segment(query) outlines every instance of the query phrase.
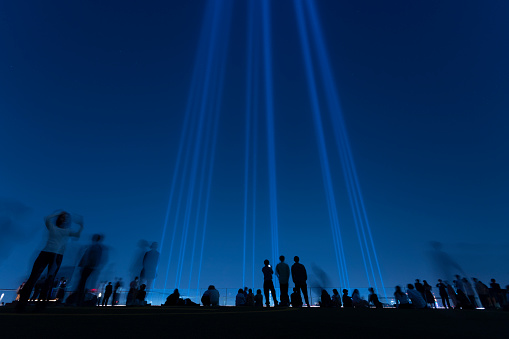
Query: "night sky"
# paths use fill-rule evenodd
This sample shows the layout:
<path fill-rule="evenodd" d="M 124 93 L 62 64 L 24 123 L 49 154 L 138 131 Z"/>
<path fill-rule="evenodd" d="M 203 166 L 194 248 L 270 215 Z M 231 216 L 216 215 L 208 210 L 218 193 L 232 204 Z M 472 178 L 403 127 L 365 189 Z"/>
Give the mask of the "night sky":
<path fill-rule="evenodd" d="M 79 248 L 95 233 L 104 233 L 110 259 L 102 274 L 105 280 L 120 276 L 129 281 L 139 239 L 161 242 L 190 90 L 206 13 L 206 0 L 153 2 L 117 1 L 5 1 L 0 4 L 0 223 L 0 288 L 16 288 L 27 275 L 46 236 L 43 217 L 58 208 L 84 215 L 85 229 L 80 241 L 69 243 L 63 265 L 74 265 Z M 493 276 L 504 285 L 509 283 L 508 261 L 509 229 L 508 129 L 509 87 L 509 4 L 505 1 L 356 1 L 316 0 L 351 149 L 386 289 L 421 278 L 434 283 L 441 276 L 430 241 L 442 242 L 444 252 L 469 275 L 487 282 Z M 271 1 L 271 25 L 279 249 L 290 264 L 296 254 L 311 273 L 313 264 L 327 272 L 331 287 L 338 287 L 339 282 L 305 71 L 293 0 Z M 233 1 L 215 157 L 213 167 L 200 286 L 239 288 L 244 284 L 261 288 L 263 259 L 271 259 L 269 183 L 264 105 L 259 103 L 256 200 L 255 277 L 251 244 L 247 251 L 246 274 L 243 278 L 243 248 L 247 49 L 249 1 Z M 351 287 L 368 287 L 342 172 L 331 133 L 326 134 L 326 140 Z M 170 239 L 165 238 L 156 287 L 164 287 Z M 195 254 L 193 277 L 184 269 L 181 287 L 197 287 L 197 258 Z M 174 288 L 177 264 L 171 262 L 166 288 Z M 182 265 L 191 267 L 190 247 Z M 174 231 L 170 222 L 167 233 Z"/>

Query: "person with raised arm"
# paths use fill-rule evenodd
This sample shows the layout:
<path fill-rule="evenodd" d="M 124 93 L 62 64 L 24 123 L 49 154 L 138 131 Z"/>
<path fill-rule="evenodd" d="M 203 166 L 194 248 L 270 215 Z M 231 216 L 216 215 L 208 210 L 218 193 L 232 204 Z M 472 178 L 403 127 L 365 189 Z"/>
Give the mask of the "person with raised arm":
<path fill-rule="evenodd" d="M 60 267 L 67 242 L 70 237 L 79 238 L 83 229 L 83 217 L 77 215 L 71 216 L 71 214 L 65 211 L 59 211 L 45 217 L 45 225 L 48 231 L 48 239 L 45 246 L 39 254 L 35 261 L 29 278 L 20 293 L 20 299 L 16 310 L 23 311 L 27 303 L 35 283 L 46 268 L 48 269 L 47 277 L 41 292 L 41 299 L 46 301 L 53 285 L 53 281 Z M 76 223 L 79 227 L 76 231 L 70 228 L 72 222 Z M 39 308 L 44 308 L 46 302 L 38 303 Z"/>
<path fill-rule="evenodd" d="M 272 279 L 273 271 L 269 263 L 268 259 L 264 260 L 264 267 L 262 268 L 262 272 L 264 277 L 264 281 L 263 286 L 266 303 L 266 307 L 270 307 L 269 294 L 269 290 L 272 295 L 273 300 L 274 302 L 274 306 L 278 306 L 278 302 L 276 296 L 276 294 Z"/>

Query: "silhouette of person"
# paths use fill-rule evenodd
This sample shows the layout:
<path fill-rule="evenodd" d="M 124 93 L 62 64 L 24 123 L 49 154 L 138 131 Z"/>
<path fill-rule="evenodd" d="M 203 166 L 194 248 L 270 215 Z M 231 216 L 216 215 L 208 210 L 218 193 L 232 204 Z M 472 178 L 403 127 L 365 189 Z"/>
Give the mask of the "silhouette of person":
<path fill-rule="evenodd" d="M 300 292 L 300 290 L 296 287 L 293 288 L 293 292 L 291 295 L 291 306 L 295 308 L 302 307 L 303 304 L 302 299 Z"/>
<path fill-rule="evenodd" d="M 134 302 L 134 305 L 139 306 L 145 306 L 146 302 L 145 300 L 146 296 L 146 286 L 145 284 L 141 284 L 138 291 L 136 294 Z"/>
<path fill-rule="evenodd" d="M 117 305 L 119 301 L 119 295 L 120 291 L 119 290 L 123 287 L 122 278 L 119 278 L 116 282 L 113 290 L 112 305 L 113 306 Z"/>
<path fill-rule="evenodd" d="M 426 300 L 424 285 L 422 283 L 421 284 L 419 279 L 416 279 L 415 282 L 414 286 L 416 291 L 419 291 L 417 292 L 421 293 L 423 299 Z"/>
<path fill-rule="evenodd" d="M 203 305 L 206 306 L 218 306 L 219 304 L 220 295 L 218 291 L 216 290 L 214 285 L 210 285 L 206 291 L 204 293 L 201 299 Z"/>
<path fill-rule="evenodd" d="M 431 293 L 432 287 L 432 286 L 428 284 L 426 280 L 423 280 L 423 284 L 425 300 L 427 304 L 433 308 L 436 308 L 435 300 L 433 294 Z"/>
<path fill-rule="evenodd" d="M 253 293 L 252 289 L 249 289 L 246 298 L 246 305 L 249 306 L 253 307 L 254 305 L 254 297 L 255 297 Z"/>
<path fill-rule="evenodd" d="M 365 300 L 361 298 L 360 293 L 358 289 L 354 289 L 352 293 L 352 304 L 354 308 L 369 308 L 369 303 Z"/>
<path fill-rule="evenodd" d="M 256 307 L 263 307 L 263 297 L 261 289 L 257 289 L 257 292 L 254 298 L 255 306 Z"/>
<path fill-rule="evenodd" d="M 280 304 L 283 306 L 289 306 L 290 302 L 288 292 L 289 285 L 290 269 L 288 265 L 284 262 L 285 258 L 282 254 L 279 258 L 281 262 L 276 265 L 276 276 L 278 277 L 280 285 Z"/>
<path fill-rule="evenodd" d="M 403 292 L 400 286 L 396 286 L 394 295 L 395 299 L 396 307 L 399 309 L 408 309 L 412 308 L 412 306 L 406 293 Z"/>
<path fill-rule="evenodd" d="M 246 306 L 246 300 L 243 289 L 239 289 L 238 292 L 238 293 L 236 296 L 235 302 L 235 306 Z"/>
<path fill-rule="evenodd" d="M 168 296 L 164 305 L 167 306 L 176 306 L 178 303 L 180 296 L 178 289 L 174 289 L 174 292 Z M 210 290 L 210 285 L 209 288 Z"/>
<path fill-rule="evenodd" d="M 262 272 L 264 276 L 264 281 L 263 286 L 266 303 L 266 307 L 270 307 L 269 294 L 269 290 L 272 294 L 273 299 L 274 303 L 274 307 L 278 305 L 278 300 L 277 302 L 275 290 L 272 279 L 273 271 L 270 265 L 269 264 L 269 260 L 265 260 L 264 263 L 265 266 L 262 268 Z"/>
<path fill-rule="evenodd" d="M 103 255 L 104 257 L 104 248 L 102 244 L 103 236 L 99 234 L 94 234 L 92 237 L 92 243 L 87 249 L 83 255 L 78 266 L 81 268 L 81 276 L 78 285 L 77 290 L 79 295 L 78 300 L 78 305 L 82 305 L 84 300 L 85 295 L 86 283 L 91 274 L 101 266 Z"/>
<path fill-rule="evenodd" d="M 109 299 L 113 292 L 113 289 L 112 282 L 109 282 L 108 285 L 106 285 L 104 293 L 103 301 L 102 302 L 102 306 L 107 306 L 108 302 Z"/>
<path fill-rule="evenodd" d="M 493 304 L 496 305 L 498 302 L 499 307 L 503 307 L 504 302 L 503 299 L 503 295 L 502 290 L 500 286 L 493 277 L 490 283 L 490 295 L 492 299 Z"/>
<path fill-rule="evenodd" d="M 443 307 L 447 309 L 447 308 L 451 308 L 447 291 L 447 286 L 443 283 L 441 279 L 438 279 L 438 284 L 435 286 L 439 288 L 439 294 L 442 300 Z"/>
<path fill-rule="evenodd" d="M 408 284 L 407 287 L 407 294 L 412 303 L 413 307 L 415 308 L 422 309 L 427 307 L 424 298 L 423 298 L 421 293 L 416 290 L 412 284 Z"/>
<path fill-rule="evenodd" d="M 130 287 L 126 300 L 126 305 L 129 306 L 134 304 L 135 302 L 137 292 L 138 294 L 139 288 L 139 279 L 138 277 L 134 277 L 136 278 L 130 283 Z"/>
<path fill-rule="evenodd" d="M 489 288 L 483 283 L 477 279 L 476 278 L 472 278 L 473 282 L 474 280 L 474 285 L 480 300 L 482 306 L 486 309 L 491 308 L 491 304 L 489 299 Z"/>
<path fill-rule="evenodd" d="M 368 303 L 372 304 L 373 305 L 377 308 L 383 308 L 383 304 L 379 301 L 378 297 L 374 290 L 375 289 L 371 287 L 367 290 L 369 290 Z"/>
<path fill-rule="evenodd" d="M 340 307 L 342 306 L 341 297 L 337 289 L 333 289 L 333 294 L 331 298 L 331 300 L 334 308 L 335 307 Z"/>
<path fill-rule="evenodd" d="M 323 288 L 321 292 L 320 307 L 332 307 L 332 301 L 330 296 L 328 292 L 324 289 Z"/>
<path fill-rule="evenodd" d="M 20 300 L 16 307 L 17 311 L 23 311 L 34 286 L 36 282 L 47 267 L 48 270 L 47 277 L 41 292 L 41 296 L 43 300 L 47 300 L 48 291 L 50 290 L 54 279 L 60 267 L 68 238 L 71 237 L 79 238 L 83 228 L 83 218 L 76 215 L 73 221 L 70 214 L 64 211 L 52 214 L 45 217 L 45 225 L 48 231 L 48 239 L 46 245 L 40 253 L 35 261 L 29 278 L 20 293 Z M 79 229 L 75 231 L 69 228 L 72 221 L 79 225 Z M 45 303 L 39 303 L 40 307 L 45 307 Z"/>
<path fill-rule="evenodd" d="M 464 290 L 470 302 L 474 308 L 477 308 L 477 304 L 475 298 L 475 293 L 473 288 L 471 284 L 465 276 L 463 279 L 462 277 L 462 281 L 464 288 Z"/>
<path fill-rule="evenodd" d="M 343 307 L 348 308 L 353 307 L 352 297 L 348 296 L 348 291 L 349 290 L 345 289 L 342 290 L 343 294 L 342 299 L 343 303 Z"/>
<path fill-rule="evenodd" d="M 150 247 L 150 250 L 146 252 L 143 258 L 143 266 L 142 270 L 140 274 L 140 280 L 144 283 L 151 288 L 154 281 L 157 275 L 157 267 L 160 253 L 157 250 L 158 246 L 158 242 L 153 242 Z"/>
<path fill-rule="evenodd" d="M 447 290 L 448 295 L 450 298 L 454 308 L 458 308 L 459 305 L 457 299 L 457 295 L 452 285 L 451 285 L 446 281 L 445 283 Z"/>
<path fill-rule="evenodd" d="M 464 309 L 474 309 L 474 307 L 471 303 L 464 291 L 465 290 L 459 289 L 458 288 L 456 293 L 457 299 L 457 304 L 459 308 Z"/>
<path fill-rule="evenodd" d="M 306 305 L 310 307 L 307 290 L 307 273 L 305 267 L 298 261 L 300 260 L 298 256 L 295 256 L 294 259 L 295 263 L 292 265 L 291 270 L 292 279 L 294 283 L 296 288 L 302 291 Z"/>

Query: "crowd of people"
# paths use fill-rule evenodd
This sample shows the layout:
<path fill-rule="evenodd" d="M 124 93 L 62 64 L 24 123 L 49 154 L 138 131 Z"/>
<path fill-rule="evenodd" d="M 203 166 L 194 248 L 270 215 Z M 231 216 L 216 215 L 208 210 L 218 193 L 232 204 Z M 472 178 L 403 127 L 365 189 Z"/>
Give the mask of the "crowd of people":
<path fill-rule="evenodd" d="M 45 223 L 48 233 L 47 243 L 36 259 L 29 277 L 18 289 L 16 309 L 22 312 L 29 301 L 41 301 L 36 304 L 38 308 L 45 308 L 49 299 L 54 299 L 58 304 L 64 302 L 72 306 L 118 305 L 123 282 L 119 277 L 114 283 L 106 281 L 100 289 L 100 295 L 88 293 L 86 287 L 88 278 L 100 268 L 106 254 L 102 244 L 103 236 L 99 234 L 93 234 L 91 243 L 86 249 L 79 262 L 80 277 L 76 290 L 65 298 L 67 283 L 65 278 L 55 281 L 61 264 L 67 241 L 70 237 L 80 238 L 83 228 L 83 217 L 63 211 L 59 211 L 45 217 Z M 279 262 L 273 270 L 269 260 L 265 260 L 262 270 L 263 280 L 263 294 L 260 288 L 255 293 L 247 287 L 239 289 L 235 299 L 235 306 L 241 307 L 248 306 L 257 307 L 271 307 L 270 296 L 274 306 L 291 307 L 310 306 L 307 283 L 308 278 L 306 268 L 300 262 L 300 258 L 296 255 L 291 268 L 285 261 L 285 257 L 280 255 Z M 341 296 L 336 288 L 332 290 L 332 297 L 326 289 L 322 289 L 319 303 L 321 307 L 367 308 L 371 307 L 378 308 L 393 306 L 403 309 L 408 308 L 437 308 L 438 304 L 432 290 L 432 286 L 425 280 L 416 279 L 414 284 L 407 284 L 405 292 L 400 286 L 396 286 L 394 294 L 395 305 L 381 303 L 374 288 L 370 288 L 367 300 L 362 297 L 358 289 L 353 290 L 350 297 L 348 289 L 343 289 Z M 456 275 L 456 279 L 451 283 L 439 279 L 436 285 L 441 301 L 442 307 L 448 309 L 472 309 L 481 307 L 487 309 L 503 308 L 509 310 L 509 286 L 504 289 L 492 278 L 489 287 L 476 278 L 470 279 Z M 126 306 L 146 306 L 147 289 L 151 286 L 155 278 L 158 259 L 157 243 L 153 243 L 143 257 L 140 277 L 136 276 L 130 283 L 126 299 Z M 201 304 L 211 307 L 220 305 L 220 294 L 214 285 L 210 285 L 201 298 Z M 166 299 L 165 306 L 193 306 L 200 305 L 187 298 L 181 298 L 180 292 L 176 289 Z M 280 293 L 278 301 L 273 279 L 274 274 L 278 278 Z M 289 296 L 289 285 L 290 277 L 294 284 L 293 291 Z M 45 277 L 40 276 L 47 268 L 47 273 Z M 72 223 L 77 224 L 76 228 L 71 228 Z"/>
<path fill-rule="evenodd" d="M 509 309 L 509 285 L 505 290 L 492 278 L 489 287 L 481 281 L 476 278 L 472 278 L 471 281 L 467 278 L 456 275 L 456 279 L 450 284 L 446 281 L 439 279 L 436 285 L 441 301 L 442 307 L 448 309 L 473 309 L 477 308 L 494 309 L 498 308 Z M 406 293 L 403 292 L 400 286 L 396 286 L 396 290 L 394 294 L 397 308 L 437 308 L 438 303 L 432 292 L 432 286 L 424 279 L 421 284 L 420 279 L 416 279 L 414 284 L 408 284 Z"/>

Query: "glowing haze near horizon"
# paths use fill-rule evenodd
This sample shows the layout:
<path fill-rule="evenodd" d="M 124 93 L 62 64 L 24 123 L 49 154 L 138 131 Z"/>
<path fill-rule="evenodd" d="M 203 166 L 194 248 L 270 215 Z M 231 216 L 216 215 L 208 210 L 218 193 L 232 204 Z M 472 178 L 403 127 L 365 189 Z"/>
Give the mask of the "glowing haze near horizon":
<path fill-rule="evenodd" d="M 369 287 L 331 121 L 323 112 L 323 142 L 327 149 L 331 181 L 329 194 L 324 187 L 322 160 L 313 115 L 313 104 L 294 1 L 270 1 L 270 62 L 272 70 L 272 106 L 268 105 L 263 43 L 248 44 L 250 1 L 223 2 L 232 6 L 229 25 L 218 29 L 229 41 L 219 39 L 208 47 L 214 50 L 207 101 L 203 97 L 209 53 L 201 51 L 203 31 L 211 21 L 205 0 L 143 5 L 129 1 L 101 3 L 79 2 L 5 2 L 0 5 L 0 38 L 3 52 L 0 56 L 0 208 L 0 288 L 15 288 L 28 274 L 36 254 L 41 249 L 45 231 L 42 217 L 57 209 L 67 209 L 85 216 L 85 231 L 79 242 L 69 243 L 63 266 L 75 263 L 78 250 L 94 232 L 103 233 L 111 254 L 102 278 L 110 280 L 117 276 L 131 280 L 129 271 L 140 239 L 161 242 L 172 187 L 176 185 L 155 288 L 196 287 L 201 249 L 203 253 L 199 285 L 223 287 L 261 286 L 263 259 L 274 260 L 274 210 L 277 214 L 278 251 L 291 263 L 297 254 L 311 273 L 313 264 L 326 271 L 333 287 L 341 285 L 332 232 L 328 195 L 333 192 L 351 287 Z M 488 4 L 433 1 L 424 3 L 359 1 L 354 4 L 340 1 L 315 1 L 319 18 L 363 199 L 386 289 L 421 278 L 432 282 L 441 277 L 429 241 L 442 241 L 444 251 L 469 274 L 487 282 L 492 276 L 505 285 L 509 277 L 504 265 L 508 259 L 508 155 L 509 61 L 507 3 L 496 0 Z M 182 168 L 172 184 L 180 153 L 194 147 L 195 132 L 184 132 L 189 104 L 204 106 L 203 138 L 213 139 L 217 104 L 217 141 L 204 143 L 213 155 L 202 150 L 196 167 Z M 197 193 L 203 178 L 211 178 L 203 248 L 200 229 L 189 228 L 185 254 L 179 258 L 184 220 L 204 212 L 206 203 L 198 204 L 198 193 L 189 197 L 192 208 L 186 213 L 189 180 L 195 171 Z M 271 166 L 266 109 L 273 109 L 275 167 Z M 175 211 L 182 215 L 177 221 L 172 259 L 168 262 Z M 179 184 L 185 184 L 182 206 L 177 207 Z M 326 90 L 319 86 L 317 96 L 326 105 Z M 263 42 L 262 21 L 253 35 Z M 259 92 L 249 92 L 246 85 L 256 83 Z M 252 121 L 246 138 L 246 119 Z M 247 93 L 254 93 L 249 106 Z M 194 87 L 199 95 L 189 96 Z M 313 68 L 319 75 L 319 62 Z M 255 224 L 253 253 L 253 219 Z"/>

